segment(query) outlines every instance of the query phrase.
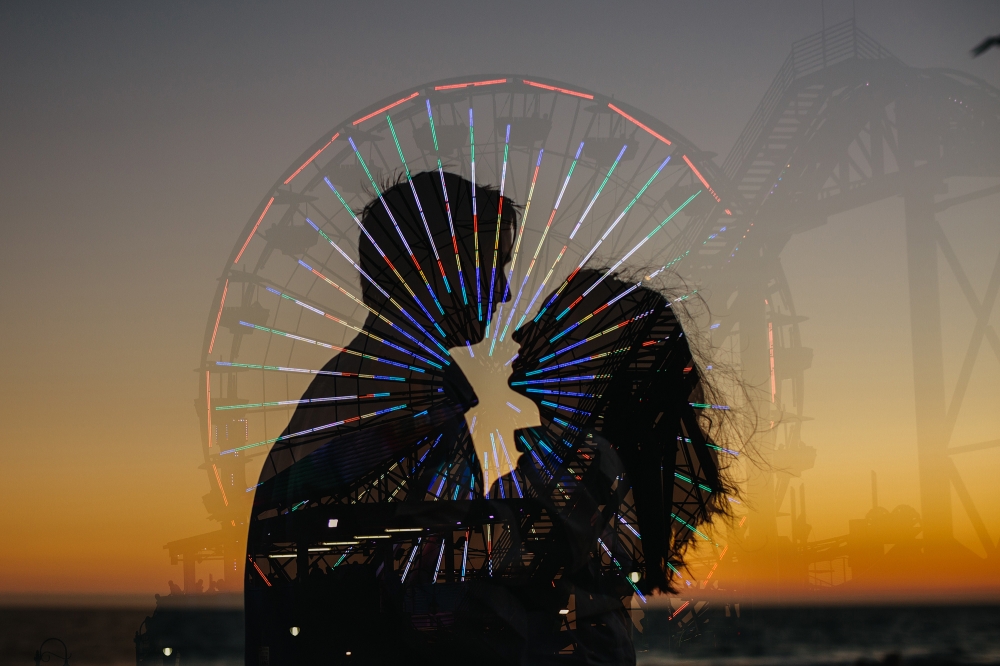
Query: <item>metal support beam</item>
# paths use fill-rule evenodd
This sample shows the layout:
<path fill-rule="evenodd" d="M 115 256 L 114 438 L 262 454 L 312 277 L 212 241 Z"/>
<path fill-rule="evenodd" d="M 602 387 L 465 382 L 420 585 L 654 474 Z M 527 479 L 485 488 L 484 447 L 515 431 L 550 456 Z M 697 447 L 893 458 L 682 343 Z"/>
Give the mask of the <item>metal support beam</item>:
<path fill-rule="evenodd" d="M 917 445 L 923 530 L 928 544 L 942 545 L 953 538 L 951 487 L 948 471 L 947 426 L 938 262 L 937 228 L 931 183 L 911 182 L 905 191 L 904 202 L 912 348 Z"/>

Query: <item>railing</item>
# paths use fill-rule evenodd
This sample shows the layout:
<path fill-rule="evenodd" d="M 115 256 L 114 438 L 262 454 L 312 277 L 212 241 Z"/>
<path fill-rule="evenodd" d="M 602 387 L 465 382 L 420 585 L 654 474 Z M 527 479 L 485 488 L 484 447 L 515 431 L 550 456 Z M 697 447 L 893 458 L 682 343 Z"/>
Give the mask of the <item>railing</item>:
<path fill-rule="evenodd" d="M 731 181 L 735 180 L 747 157 L 756 145 L 778 106 L 795 80 L 847 60 L 856 59 L 864 60 L 895 59 L 892 54 L 859 29 L 852 18 L 793 43 L 792 50 L 723 164 L 723 174 Z"/>

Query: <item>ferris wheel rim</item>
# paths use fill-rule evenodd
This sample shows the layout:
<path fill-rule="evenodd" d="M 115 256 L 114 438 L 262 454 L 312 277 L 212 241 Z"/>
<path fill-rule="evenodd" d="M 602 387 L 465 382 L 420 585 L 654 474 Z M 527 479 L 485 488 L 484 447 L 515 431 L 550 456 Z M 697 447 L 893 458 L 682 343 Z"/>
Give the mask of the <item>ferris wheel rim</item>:
<path fill-rule="evenodd" d="M 275 194 L 288 185 L 332 143 L 344 129 L 360 126 L 380 113 L 417 98 L 482 90 L 500 90 L 505 88 L 507 92 L 551 92 L 564 94 L 606 105 L 656 138 L 685 149 L 684 154 L 691 153 L 696 157 L 691 160 L 701 177 L 708 176 L 721 186 L 723 179 L 718 167 L 710 161 L 697 156 L 703 153 L 690 139 L 654 116 L 632 105 L 588 88 L 541 76 L 525 74 L 488 74 L 459 76 L 436 80 L 405 88 L 393 94 L 388 95 L 346 118 L 323 133 L 291 163 L 266 191 L 243 227 L 222 271 L 209 311 L 215 312 L 215 304 L 220 302 L 227 286 L 227 276 L 234 270 L 239 258 L 275 200 Z M 216 331 L 218 314 L 210 316 L 203 339 L 201 358 L 206 359 L 210 352 Z"/>

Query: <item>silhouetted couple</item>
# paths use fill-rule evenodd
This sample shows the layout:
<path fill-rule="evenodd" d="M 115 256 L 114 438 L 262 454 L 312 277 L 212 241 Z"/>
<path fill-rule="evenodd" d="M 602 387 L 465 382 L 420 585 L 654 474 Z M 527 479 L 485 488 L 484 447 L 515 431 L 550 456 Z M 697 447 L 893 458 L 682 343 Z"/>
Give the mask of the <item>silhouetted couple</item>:
<path fill-rule="evenodd" d="M 584 269 L 544 299 L 541 314 L 513 334 L 520 347 L 509 386 L 537 403 L 542 423 L 514 432 L 514 442 L 496 441 L 480 461 L 463 415 L 479 400 L 447 350 L 482 342 L 498 304 L 507 297 L 506 272 L 519 209 L 495 190 L 440 171 L 417 174 L 390 187 L 366 206 L 359 219 L 359 262 L 367 318 L 362 331 L 314 379 L 264 466 L 252 511 L 245 576 L 248 664 L 357 663 L 635 664 L 630 605 L 634 595 L 670 590 L 669 562 L 676 564 L 691 532 L 675 520 L 680 514 L 694 527 L 719 509 L 718 498 L 693 490 L 679 497 L 673 472 L 683 460 L 708 487 L 719 488 L 718 465 L 691 403 L 699 393 L 699 375 L 670 302 L 657 292 L 598 270 Z"/>

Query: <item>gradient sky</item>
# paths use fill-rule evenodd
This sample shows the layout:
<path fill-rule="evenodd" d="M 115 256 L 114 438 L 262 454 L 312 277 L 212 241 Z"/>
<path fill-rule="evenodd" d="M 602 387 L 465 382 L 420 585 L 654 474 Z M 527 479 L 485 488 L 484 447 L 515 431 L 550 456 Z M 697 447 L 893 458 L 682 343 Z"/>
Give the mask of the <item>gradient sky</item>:
<path fill-rule="evenodd" d="M 277 176 L 326 129 L 377 100 L 425 81 L 466 74 L 516 72 L 558 79 L 616 96 L 666 122 L 704 150 L 725 156 L 789 52 L 791 42 L 821 29 L 821 2 L 531 2 L 380 3 L 82 4 L 5 3 L 0 10 L 0 365 L 0 498 L 3 502 L 0 592 L 166 592 L 166 580 L 182 577 L 161 548 L 165 542 L 213 529 L 200 502 L 206 488 L 195 407 L 197 364 L 216 280 L 249 215 Z M 869 508 L 869 469 L 879 472 L 882 505 L 918 504 L 907 300 L 901 201 L 889 200 L 831 219 L 828 225 L 794 238 L 782 257 L 803 323 L 803 343 L 817 354 L 807 378 L 805 441 L 819 450 L 816 467 L 805 474 L 814 539 L 837 536 Z M 967 51 L 985 35 L 1000 32 L 1000 4 L 943 2 L 857 2 L 859 26 L 909 65 L 959 68 L 1000 87 L 1000 50 L 972 61 Z M 983 289 L 999 239 L 994 200 L 941 217 L 978 290 Z M 954 444 L 1000 438 L 997 360 L 984 349 Z M 1000 473 L 1000 453 L 972 453 L 959 465 L 995 540 L 1000 534 L 1000 501 L 990 480 Z M 947 353 L 951 382 L 972 320 L 945 278 Z M 849 17 L 853 2 L 827 0 L 826 24 Z M 956 511 L 956 533 L 970 546 L 976 545 L 966 520 Z"/>

